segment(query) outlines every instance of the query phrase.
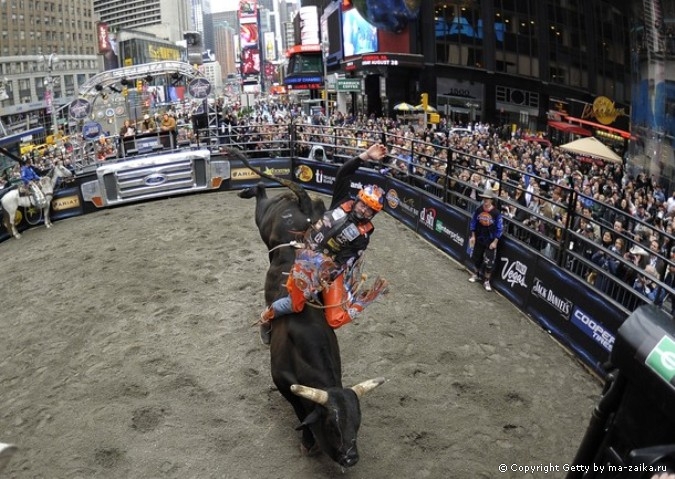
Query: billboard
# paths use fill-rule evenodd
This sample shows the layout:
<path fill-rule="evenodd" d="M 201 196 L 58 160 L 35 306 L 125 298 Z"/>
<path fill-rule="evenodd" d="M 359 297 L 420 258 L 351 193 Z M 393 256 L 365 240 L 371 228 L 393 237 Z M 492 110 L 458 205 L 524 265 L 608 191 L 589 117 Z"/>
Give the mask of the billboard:
<path fill-rule="evenodd" d="M 260 48 L 263 47 L 260 36 L 260 25 L 258 19 L 258 5 L 257 0 L 240 0 L 239 5 L 238 15 L 240 27 L 238 36 L 236 36 L 239 45 L 236 51 L 240 53 L 240 71 L 243 81 L 248 84 L 256 83 L 260 83 L 261 61 L 261 55 Z"/>
<path fill-rule="evenodd" d="M 300 16 L 300 27 L 301 45 L 312 45 L 320 43 L 319 34 L 319 25 L 318 8 L 315 6 L 305 6 L 300 8 L 299 14 Z"/>
<path fill-rule="evenodd" d="M 244 76 L 252 75 L 256 75 L 260 73 L 261 64 L 260 59 L 260 53 L 258 47 L 249 47 L 242 49 L 241 58 L 241 74 Z"/>
<path fill-rule="evenodd" d="M 258 24 L 254 22 L 255 23 L 242 23 L 240 26 L 240 41 L 242 47 L 254 46 L 258 46 L 259 37 Z"/>
<path fill-rule="evenodd" d="M 271 32 L 265 32 L 263 35 L 264 57 L 266 61 L 276 61 L 277 59 L 275 33 L 270 31 Z"/>
<path fill-rule="evenodd" d="M 240 20 L 245 19 L 253 19 L 254 22 L 257 17 L 257 0 L 240 0 L 239 3 L 238 16 Z"/>
<path fill-rule="evenodd" d="M 378 29 L 366 21 L 355 8 L 343 12 L 342 33 L 343 31 L 343 49 L 345 57 L 367 53 L 378 52 Z"/>
<path fill-rule="evenodd" d="M 111 31 L 107 23 L 103 22 L 99 22 L 97 25 L 97 36 L 98 52 L 103 55 L 104 61 L 104 70 L 109 70 L 119 68 L 118 47 L 117 41 L 115 33 Z"/>

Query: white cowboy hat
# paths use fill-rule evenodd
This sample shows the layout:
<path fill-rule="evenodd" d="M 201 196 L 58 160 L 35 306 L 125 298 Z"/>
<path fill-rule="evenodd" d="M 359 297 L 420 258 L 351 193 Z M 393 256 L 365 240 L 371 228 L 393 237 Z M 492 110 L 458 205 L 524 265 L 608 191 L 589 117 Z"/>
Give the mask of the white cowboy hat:
<path fill-rule="evenodd" d="M 649 254 L 646 250 L 639 246 L 635 245 L 628 251 L 632 254 L 635 255 L 649 256 Z"/>
<path fill-rule="evenodd" d="M 493 188 L 487 187 L 484 192 L 479 194 L 478 196 L 481 198 L 488 199 L 493 199 L 496 197 L 492 189 Z"/>

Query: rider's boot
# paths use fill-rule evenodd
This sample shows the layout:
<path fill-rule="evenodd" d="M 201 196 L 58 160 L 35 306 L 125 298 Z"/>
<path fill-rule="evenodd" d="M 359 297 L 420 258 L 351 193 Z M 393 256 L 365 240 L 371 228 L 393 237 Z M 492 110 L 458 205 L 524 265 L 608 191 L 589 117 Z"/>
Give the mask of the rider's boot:
<path fill-rule="evenodd" d="M 260 314 L 260 339 L 262 344 L 269 346 L 271 342 L 271 321 L 275 315 L 274 309 L 270 305 Z"/>

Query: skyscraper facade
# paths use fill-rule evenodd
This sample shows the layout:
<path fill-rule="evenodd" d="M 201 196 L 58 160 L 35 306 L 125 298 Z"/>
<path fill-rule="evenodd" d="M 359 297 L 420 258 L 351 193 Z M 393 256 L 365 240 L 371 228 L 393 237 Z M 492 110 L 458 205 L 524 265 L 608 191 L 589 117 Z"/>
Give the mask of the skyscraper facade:
<path fill-rule="evenodd" d="M 326 18 L 329 42 L 328 75 L 335 73 L 362 80 L 363 95 L 352 95 L 351 109 L 369 114 L 390 114 L 398 102 L 421 103 L 420 96 L 425 93 L 430 104 L 452 121 L 459 123 L 482 121 L 513 125 L 524 131 L 536 132 L 559 128 L 571 128 L 580 133 L 603 135 L 621 154 L 625 152 L 630 135 L 628 109 L 631 93 L 628 2 L 603 0 L 475 0 L 391 1 L 392 8 L 413 13 L 404 23 L 397 22 L 397 15 L 384 16 L 373 1 L 327 0 L 319 3 L 329 14 Z M 368 32 L 371 41 L 364 43 L 358 32 Z M 609 105 L 616 111 L 616 115 L 602 115 Z M 302 7 L 317 4 L 312 0 L 302 0 Z M 592 108 L 597 99 L 603 108 Z"/>
<path fill-rule="evenodd" d="M 0 3 L 0 77 L 6 93 L 0 100 L 0 118 L 9 128 L 23 129 L 40 124 L 50 129 L 52 118 L 50 111 L 52 106 L 57 109 L 70 102 L 80 86 L 91 76 L 97 73 L 99 69 L 94 12 L 90 2 L 83 0 L 56 0 L 39 2 L 4 1 Z"/>
<path fill-rule="evenodd" d="M 224 80 L 237 74 L 235 54 L 235 35 L 239 35 L 237 15 L 235 10 L 230 12 L 219 12 L 211 15 L 212 25 L 214 36 L 214 51 L 216 60 L 220 65 L 221 71 L 221 75 Z"/>
<path fill-rule="evenodd" d="M 137 30 L 154 35 L 160 39 L 172 42 L 182 41 L 184 32 L 191 30 L 190 4 L 185 0 L 145 0 L 141 2 L 131 2 L 127 0 L 93 0 L 94 11 L 99 17 L 101 21 L 107 23 L 112 30 Z"/>
<path fill-rule="evenodd" d="M 631 143 L 628 157 L 628 171 L 635 175 L 643 173 L 661 183 L 667 191 L 672 191 L 675 185 L 675 5 L 672 1 L 652 0 L 648 1 L 634 0 L 631 5 L 630 26 L 630 67 L 632 82 L 631 123 Z"/>

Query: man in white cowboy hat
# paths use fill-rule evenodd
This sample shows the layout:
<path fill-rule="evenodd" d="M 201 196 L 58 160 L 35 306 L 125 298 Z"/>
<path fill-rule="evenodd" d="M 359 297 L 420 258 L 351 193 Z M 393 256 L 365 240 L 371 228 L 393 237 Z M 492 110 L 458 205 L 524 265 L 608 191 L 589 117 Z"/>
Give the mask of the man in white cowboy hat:
<path fill-rule="evenodd" d="M 470 282 L 482 281 L 486 291 L 492 291 L 490 280 L 491 275 L 494 268 L 498 243 L 503 233 L 503 219 L 501 213 L 494 203 L 496 196 L 490 187 L 478 196 L 482 199 L 482 203 L 473 214 L 470 223 L 470 230 L 469 247 L 474 268 L 473 273 L 469 279 Z"/>
<path fill-rule="evenodd" d="M 145 114 L 141 123 L 141 128 L 140 128 L 143 133 L 151 132 L 155 130 L 156 128 L 156 124 L 153 118 L 151 118 L 149 114 Z"/>

